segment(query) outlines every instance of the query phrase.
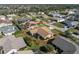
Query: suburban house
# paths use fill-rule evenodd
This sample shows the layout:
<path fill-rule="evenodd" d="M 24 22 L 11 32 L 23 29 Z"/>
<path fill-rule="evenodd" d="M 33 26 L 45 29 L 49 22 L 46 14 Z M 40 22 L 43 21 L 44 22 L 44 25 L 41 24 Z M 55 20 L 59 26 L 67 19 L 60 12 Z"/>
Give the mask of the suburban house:
<path fill-rule="evenodd" d="M 2 15 L 0 15 L 0 19 L 5 20 L 6 18 L 6 16 Z"/>
<path fill-rule="evenodd" d="M 66 17 L 67 20 L 74 21 L 76 20 L 76 17 L 74 15 L 70 15 Z"/>
<path fill-rule="evenodd" d="M 44 39 L 50 39 L 54 38 L 54 36 L 55 34 L 51 32 L 51 30 L 46 27 L 37 27 L 32 29 L 31 28 L 30 33 L 33 35 L 37 34 L 36 35 L 43 38 Z"/>
<path fill-rule="evenodd" d="M 13 35 L 11 34 L 18 30 L 18 28 L 17 27 L 12 25 L 9 25 L 7 26 L 0 27 L 0 32 L 1 32 L 5 35 Z"/>
<path fill-rule="evenodd" d="M 60 17 L 61 18 L 66 16 L 64 15 L 63 15 L 58 12 L 54 12 L 50 14 L 54 17 Z"/>
<path fill-rule="evenodd" d="M 26 47 L 26 45 L 22 37 L 15 38 L 17 37 L 11 35 L 9 36 L 4 36 L 4 37 L 0 39 L 0 49 L 1 47 L 0 52 L 1 54 L 10 53 L 10 54 L 14 53 L 15 50 L 16 52 L 20 49 Z"/>
<path fill-rule="evenodd" d="M 76 50 L 76 46 L 69 40 L 67 40 L 67 38 L 60 36 L 56 37 L 51 43 L 51 44 L 56 46 L 56 47 L 61 49 L 62 50 L 61 54 L 73 54 Z"/>
<path fill-rule="evenodd" d="M 77 21 L 70 21 L 66 20 L 68 21 L 62 22 L 66 25 L 64 26 L 71 27 L 75 27 L 79 24 L 78 23 Z"/>
<path fill-rule="evenodd" d="M 20 27 L 23 29 L 28 29 L 29 30 L 36 27 L 41 26 L 48 26 L 47 22 L 39 21 L 29 21 L 31 22 L 26 22 L 25 24 Z M 41 25 L 44 24 L 46 25 Z"/>
<path fill-rule="evenodd" d="M 78 9 L 75 13 L 75 18 L 78 19 L 79 19 L 79 11 Z"/>
<path fill-rule="evenodd" d="M 54 17 L 59 16 L 61 15 L 57 12 L 56 11 L 52 12 L 49 12 L 49 16 L 50 15 Z"/>
<path fill-rule="evenodd" d="M 0 18 L 0 27 L 11 25 L 12 25 L 12 22 L 10 20 L 6 19 L 4 19 Z"/>
<path fill-rule="evenodd" d="M 38 15 L 42 15 L 46 13 L 43 12 L 38 12 Z"/>
<path fill-rule="evenodd" d="M 26 18 L 21 18 L 17 19 L 17 22 L 20 23 L 25 23 L 30 21 L 32 19 Z"/>
<path fill-rule="evenodd" d="M 28 30 L 32 28 L 36 27 L 39 22 L 31 21 L 30 22 L 26 22 L 25 24 L 20 27 L 23 29 L 28 29 Z"/>
<path fill-rule="evenodd" d="M 70 15 L 75 14 L 75 10 L 72 9 L 68 11 L 68 15 Z"/>
<path fill-rule="evenodd" d="M 15 26 L 13 26 L 11 21 L 9 19 L 5 18 L 1 19 L 3 18 L 0 18 L 0 32 L 3 32 L 4 35 L 9 35 L 13 33 L 17 30 Z"/>
<path fill-rule="evenodd" d="M 60 22 L 62 22 L 66 20 L 65 18 L 55 17 L 53 17 L 53 21 Z"/>
<path fill-rule="evenodd" d="M 29 12 L 30 15 L 36 15 L 36 13 L 34 12 Z"/>
<path fill-rule="evenodd" d="M 66 20 L 65 18 L 67 17 L 64 15 L 62 15 L 58 13 L 52 13 L 53 19 L 54 21 L 58 22 L 62 22 Z"/>
<path fill-rule="evenodd" d="M 5 17 L 1 16 L 0 17 L 0 32 L 1 32 L 5 35 L 9 35 L 13 33 L 17 30 L 15 26 L 12 25 L 12 21 L 8 19 L 4 16 Z"/>
<path fill-rule="evenodd" d="M 75 17 L 75 19 L 79 19 L 79 10 L 75 9 L 73 9 L 69 11 L 68 15 L 74 15 Z"/>
<path fill-rule="evenodd" d="M 8 14 L 7 17 L 9 20 L 13 20 L 17 15 L 13 14 Z"/>

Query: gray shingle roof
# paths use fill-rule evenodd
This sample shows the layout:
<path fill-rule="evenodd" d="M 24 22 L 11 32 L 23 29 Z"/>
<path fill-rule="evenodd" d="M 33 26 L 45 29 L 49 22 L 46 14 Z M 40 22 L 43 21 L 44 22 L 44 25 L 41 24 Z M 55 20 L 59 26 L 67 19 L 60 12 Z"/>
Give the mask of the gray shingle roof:
<path fill-rule="evenodd" d="M 79 23 L 76 21 L 67 21 L 69 20 L 65 21 L 65 24 L 70 27 L 75 26 Z"/>
<path fill-rule="evenodd" d="M 14 32 L 18 29 L 16 27 L 12 25 L 7 25 L 9 26 L 0 27 L 0 32 L 2 32 L 6 34 L 9 33 Z"/>
<path fill-rule="evenodd" d="M 23 23 L 27 21 L 28 21 L 32 20 L 28 18 L 21 18 L 16 21 L 21 22 Z"/>
<path fill-rule="evenodd" d="M 0 46 L 2 46 L 4 51 L 4 53 L 6 53 L 12 49 L 15 49 L 19 50 L 21 48 L 25 47 L 26 45 L 24 41 L 21 37 L 17 38 L 14 37 L 16 36 L 5 36 L 4 38 L 0 39 Z"/>
<path fill-rule="evenodd" d="M 73 44 L 65 40 L 65 38 L 61 37 L 56 37 L 58 38 L 54 38 L 56 39 L 52 41 L 52 45 L 53 44 L 58 47 L 62 50 L 64 51 L 61 53 L 65 54 L 70 53 L 74 53 L 76 49 L 76 48 Z"/>

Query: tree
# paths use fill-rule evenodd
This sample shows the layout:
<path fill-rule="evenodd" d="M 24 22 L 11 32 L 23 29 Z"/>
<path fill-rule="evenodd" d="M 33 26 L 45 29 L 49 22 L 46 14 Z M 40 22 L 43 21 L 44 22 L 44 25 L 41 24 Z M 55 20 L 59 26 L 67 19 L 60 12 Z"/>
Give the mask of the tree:
<path fill-rule="evenodd" d="M 68 29 L 66 32 L 65 30 L 65 34 L 67 37 L 71 37 L 72 35 L 70 31 Z"/>
<path fill-rule="evenodd" d="M 52 45 L 48 44 L 46 45 L 48 52 L 54 51 L 55 49 Z"/>
<path fill-rule="evenodd" d="M 1 32 L 2 35 L 5 35 L 3 34 L 5 33 Z"/>

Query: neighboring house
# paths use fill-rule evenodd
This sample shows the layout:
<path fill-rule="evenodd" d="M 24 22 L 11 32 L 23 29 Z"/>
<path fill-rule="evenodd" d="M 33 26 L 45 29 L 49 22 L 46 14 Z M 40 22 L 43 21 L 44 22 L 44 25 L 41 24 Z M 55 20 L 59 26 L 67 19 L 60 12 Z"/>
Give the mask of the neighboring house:
<path fill-rule="evenodd" d="M 75 10 L 70 10 L 68 14 L 70 15 L 74 15 L 75 17 L 75 19 L 79 19 L 79 10 L 73 9 Z"/>
<path fill-rule="evenodd" d="M 79 20 L 79 11 L 78 9 L 75 13 L 75 18 Z"/>
<path fill-rule="evenodd" d="M 6 16 L 2 15 L 0 15 L 0 19 L 5 20 L 6 20 Z"/>
<path fill-rule="evenodd" d="M 60 14 L 56 12 L 52 12 L 48 14 L 54 17 L 56 17 L 60 16 Z"/>
<path fill-rule="evenodd" d="M 0 23 L 0 27 L 2 27 L 12 25 L 12 23 Z"/>
<path fill-rule="evenodd" d="M 75 9 L 69 9 L 68 11 L 68 15 L 73 15 L 79 10 Z"/>
<path fill-rule="evenodd" d="M 8 14 L 7 17 L 16 17 L 18 15 L 12 14 Z"/>
<path fill-rule="evenodd" d="M 39 22 L 31 21 L 30 22 L 26 22 L 25 24 L 20 27 L 23 29 L 28 29 L 28 30 L 34 27 L 36 27 Z"/>
<path fill-rule="evenodd" d="M 54 21 L 58 22 L 62 22 L 66 20 L 65 17 L 65 15 L 62 15 L 58 13 L 52 13 L 53 19 Z"/>
<path fill-rule="evenodd" d="M 17 15 L 13 14 L 8 14 L 7 17 L 9 20 L 14 20 L 15 19 Z"/>
<path fill-rule="evenodd" d="M 11 36 L 4 36 L 4 37 L 0 39 L 0 47 L 2 47 L 2 50 L 4 54 L 7 53 L 13 50 L 13 51 L 16 50 L 17 51 L 22 48 L 26 47 L 26 45 L 22 37 L 15 38 L 17 37 L 13 36 L 9 35 Z M 0 49 L 0 51 L 1 51 L 1 50 Z M 12 53 L 13 52 L 11 52 L 11 53 Z"/>
<path fill-rule="evenodd" d="M 66 16 L 64 15 L 63 15 L 57 12 L 54 12 L 50 14 L 54 17 L 58 17 L 61 18 Z"/>
<path fill-rule="evenodd" d="M 0 27 L 7 26 L 8 25 L 12 25 L 12 22 L 10 20 L 6 19 L 1 19 L 0 17 Z"/>
<path fill-rule="evenodd" d="M 53 17 L 53 20 L 57 22 L 62 22 L 66 20 L 65 18 Z"/>
<path fill-rule="evenodd" d="M 52 42 L 52 44 L 61 49 L 63 52 L 60 53 L 62 54 L 71 54 L 75 52 L 76 50 L 76 46 L 67 40 L 66 38 L 59 36 L 60 37 L 56 37 Z"/>
<path fill-rule="evenodd" d="M 19 29 L 17 27 L 12 25 L 9 25 L 7 26 L 0 27 L 0 32 L 1 32 L 5 35 L 10 35 L 16 31 L 17 30 Z"/>
<path fill-rule="evenodd" d="M 55 34 L 51 32 L 51 30 L 46 27 L 37 27 L 31 30 L 30 31 L 31 34 L 33 35 L 38 34 L 38 36 L 42 37 L 44 39 L 50 39 L 54 38 L 54 36 Z"/>
<path fill-rule="evenodd" d="M 15 26 L 12 25 L 12 21 L 6 18 L 2 19 L 1 17 L 0 20 L 0 32 L 3 32 L 4 35 L 9 35 L 13 33 L 17 30 Z"/>
<path fill-rule="evenodd" d="M 64 22 L 65 26 L 70 27 L 75 27 L 79 24 L 78 23 L 77 21 L 68 21 L 68 20 Z"/>
<path fill-rule="evenodd" d="M 75 14 L 75 11 L 73 10 L 69 10 L 68 13 L 68 15 L 72 15 Z"/>
<path fill-rule="evenodd" d="M 44 15 L 46 13 L 42 12 L 38 12 L 38 15 Z"/>
<path fill-rule="evenodd" d="M 32 19 L 26 18 L 21 18 L 16 20 L 18 21 L 16 22 L 20 23 L 24 23 L 30 21 Z"/>
<path fill-rule="evenodd" d="M 34 12 L 29 12 L 30 15 L 36 15 L 36 13 Z"/>
<path fill-rule="evenodd" d="M 76 20 L 75 16 L 68 16 L 70 17 L 66 20 L 75 21 Z"/>

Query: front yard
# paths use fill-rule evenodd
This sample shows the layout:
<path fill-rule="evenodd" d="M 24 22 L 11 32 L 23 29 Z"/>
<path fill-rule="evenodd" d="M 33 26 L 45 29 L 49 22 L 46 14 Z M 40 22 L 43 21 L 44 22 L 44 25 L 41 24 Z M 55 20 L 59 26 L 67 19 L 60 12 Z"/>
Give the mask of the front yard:
<path fill-rule="evenodd" d="M 0 39 L 1 38 L 4 36 L 0 35 Z"/>
<path fill-rule="evenodd" d="M 25 37 L 26 35 L 26 31 L 22 30 L 23 31 L 19 30 L 14 33 L 12 34 L 15 35 L 17 37 Z"/>
<path fill-rule="evenodd" d="M 65 33 L 60 31 L 56 29 L 51 30 L 52 32 L 58 35 L 65 35 Z"/>
<path fill-rule="evenodd" d="M 65 26 L 61 23 L 55 23 L 54 25 L 58 27 L 63 28 Z"/>
<path fill-rule="evenodd" d="M 38 26 L 43 27 L 44 26 L 48 27 L 48 25 L 44 24 L 38 24 Z"/>
<path fill-rule="evenodd" d="M 73 32 L 71 33 L 76 32 L 79 30 L 72 28 L 71 27 L 68 31 Z"/>

